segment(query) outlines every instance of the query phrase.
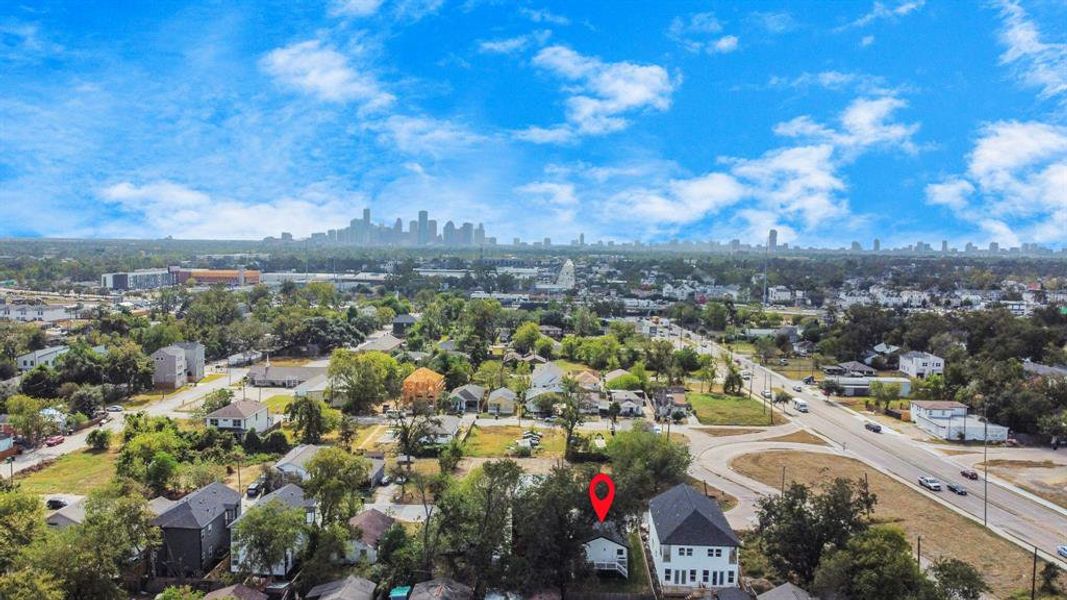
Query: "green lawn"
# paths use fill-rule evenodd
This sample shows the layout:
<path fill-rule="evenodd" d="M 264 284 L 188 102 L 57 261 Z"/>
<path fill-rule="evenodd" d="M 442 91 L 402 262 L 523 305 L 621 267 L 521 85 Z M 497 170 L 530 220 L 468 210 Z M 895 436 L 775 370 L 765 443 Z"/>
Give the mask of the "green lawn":
<path fill-rule="evenodd" d="M 767 413 L 763 403 L 751 398 L 726 396 L 715 394 L 687 393 L 687 399 L 691 404 L 700 423 L 704 425 L 726 425 L 761 426 L 771 425 L 771 418 Z M 784 423 L 784 419 L 778 413 L 773 413 L 774 424 Z"/>
<path fill-rule="evenodd" d="M 464 455 L 474 457 L 503 457 L 508 455 L 507 450 L 509 446 L 516 442 L 527 429 L 516 426 L 475 426 L 466 441 L 464 447 Z M 537 456 L 562 456 L 565 442 L 562 431 L 555 429 L 551 430 L 539 429 L 543 436 L 541 444 L 535 454 Z"/>
<path fill-rule="evenodd" d="M 264 400 L 264 404 L 268 407 L 269 412 L 272 414 L 283 414 L 287 412 L 289 407 L 294 397 L 290 395 L 274 395 Z"/>
<path fill-rule="evenodd" d="M 596 371 L 585 364 L 569 361 L 565 359 L 559 359 L 554 361 L 553 361 L 556 365 L 562 368 L 568 374 L 584 371 Z"/>
<path fill-rule="evenodd" d="M 171 390 L 162 390 L 156 389 L 136 395 L 124 404 L 126 408 L 140 408 L 159 401 L 165 398 L 192 388 L 188 384 L 177 389 Z"/>
<path fill-rule="evenodd" d="M 198 384 L 205 384 L 219 379 L 225 376 L 225 373 L 213 373 L 206 376 L 199 381 Z"/>
<path fill-rule="evenodd" d="M 16 473 L 16 478 L 22 490 L 34 494 L 70 493 L 84 495 L 106 484 L 115 475 L 115 465 L 118 454 L 117 450 L 97 453 L 86 450 L 81 450 L 60 457 L 56 462 L 41 470 L 23 477 Z"/>

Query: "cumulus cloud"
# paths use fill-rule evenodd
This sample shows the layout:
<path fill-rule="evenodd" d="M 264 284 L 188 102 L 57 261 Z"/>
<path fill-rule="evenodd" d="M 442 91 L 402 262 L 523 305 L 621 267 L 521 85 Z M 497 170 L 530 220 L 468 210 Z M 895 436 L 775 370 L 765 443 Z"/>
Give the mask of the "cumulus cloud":
<path fill-rule="evenodd" d="M 1002 0 L 1000 4 L 1003 26 L 999 38 L 1006 49 L 1001 58 L 1002 63 L 1012 66 L 1023 81 L 1028 85 L 1040 89 L 1040 95 L 1044 98 L 1067 96 L 1067 43 L 1049 43 L 1042 40 L 1041 32 L 1016 0 Z"/>
<path fill-rule="evenodd" d="M 345 55 L 317 40 L 308 40 L 272 50 L 261 61 L 261 68 L 282 85 L 314 96 L 327 102 L 358 102 L 367 110 L 382 108 L 392 103 L 395 98 L 383 89 L 372 73 L 359 71 L 352 67 Z"/>
<path fill-rule="evenodd" d="M 547 128 L 533 127 L 517 133 L 519 139 L 536 142 L 563 142 L 580 135 L 601 135 L 625 129 L 631 123 L 627 115 L 644 110 L 666 111 L 669 107 L 675 84 L 663 67 L 656 65 L 642 65 L 629 62 L 605 62 L 598 58 L 583 55 L 567 47 L 557 45 L 542 49 L 533 59 L 534 65 L 563 79 L 567 82 L 562 90 L 570 94 L 565 101 L 567 124 Z"/>
<path fill-rule="evenodd" d="M 378 133 L 380 143 L 394 147 L 405 154 L 441 157 L 466 151 L 485 141 L 486 137 L 458 123 L 424 116 L 393 115 L 383 120 L 366 124 L 367 128 Z"/>
<path fill-rule="evenodd" d="M 708 51 L 712 53 L 729 53 L 735 51 L 738 47 L 739 40 L 737 36 L 732 35 L 728 35 L 720 38 L 709 46 Z"/>
<path fill-rule="evenodd" d="M 767 31 L 774 34 L 779 34 L 791 31 L 797 28 L 799 25 L 794 17 L 789 12 L 755 12 L 750 15 L 750 19 Z"/>
<path fill-rule="evenodd" d="M 267 202 L 250 202 L 212 196 L 204 192 L 170 181 L 163 180 L 140 184 L 123 181 L 100 190 L 99 195 L 103 201 L 118 206 L 126 216 L 133 217 L 129 224 L 122 216 L 113 220 L 113 235 L 128 236 L 136 234 L 162 237 L 168 235 L 189 239 L 257 239 L 286 230 L 300 236 L 323 229 L 323 224 L 345 222 L 351 215 L 351 206 L 360 199 L 335 196 L 313 188 L 298 197 L 287 197 Z"/>
<path fill-rule="evenodd" d="M 984 126 L 973 150 L 969 155 L 966 173 L 926 187 L 927 202 L 948 207 L 958 217 L 977 226 L 994 240 L 1006 244 L 1016 244 L 1020 238 L 1040 242 L 1062 242 L 1064 227 L 1067 223 L 1067 127 L 1038 122 L 1001 121 Z"/>
<path fill-rule="evenodd" d="M 613 192 L 604 204 L 604 213 L 615 219 L 629 219 L 650 227 L 666 227 L 697 222 L 733 207 L 732 226 L 754 239 L 765 234 L 768 223 L 792 236 L 800 232 L 815 232 L 844 217 L 857 218 L 851 212 L 846 194 L 849 188 L 840 171 L 863 152 L 880 147 L 909 152 L 915 150 L 911 138 L 919 126 L 896 123 L 892 116 L 906 104 L 893 98 L 858 98 L 840 113 L 837 128 L 820 124 L 807 115 L 778 125 L 774 130 L 781 136 L 799 139 L 800 143 L 773 149 L 755 158 L 722 157 L 718 160 L 726 168 L 689 178 L 676 177 L 651 185 L 630 186 Z"/>

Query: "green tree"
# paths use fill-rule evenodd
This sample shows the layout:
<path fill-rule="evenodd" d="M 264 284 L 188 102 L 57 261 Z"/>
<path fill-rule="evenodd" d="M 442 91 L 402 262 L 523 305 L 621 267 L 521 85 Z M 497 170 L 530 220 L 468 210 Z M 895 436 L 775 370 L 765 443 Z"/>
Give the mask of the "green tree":
<path fill-rule="evenodd" d="M 536 343 L 542 335 L 537 324 L 533 322 L 525 322 L 516 329 L 511 339 L 511 343 L 515 350 L 523 355 L 533 350 Z"/>
<path fill-rule="evenodd" d="M 10 424 L 16 432 L 23 436 L 33 446 L 46 436 L 51 435 L 57 428 L 55 422 L 40 413 L 47 405 L 45 401 L 23 395 L 16 395 L 7 399 L 6 404 Z"/>
<path fill-rule="evenodd" d="M 565 376 L 562 382 L 563 391 L 561 395 L 561 400 L 559 414 L 560 423 L 565 433 L 565 457 L 570 458 L 576 438 L 575 431 L 585 420 L 580 404 L 582 392 L 578 383 L 573 377 Z"/>
<path fill-rule="evenodd" d="M 401 417 L 394 420 L 394 431 L 399 451 L 409 457 L 421 454 L 433 429 L 440 425 L 440 419 L 425 414 L 417 413 L 407 417 Z M 411 465 L 409 461 L 408 470 L 410 471 Z"/>
<path fill-rule="evenodd" d="M 7 600 L 64 600 L 66 596 L 58 581 L 51 574 L 32 567 L 26 567 L 0 576 L 0 598 Z"/>
<path fill-rule="evenodd" d="M 878 381 L 873 381 L 870 385 L 870 394 L 881 407 L 883 412 L 887 411 L 892 403 L 898 399 L 900 395 L 900 385 L 892 383 L 888 384 Z"/>
<path fill-rule="evenodd" d="M 328 431 L 328 423 L 325 413 L 327 408 L 324 402 L 307 396 L 302 396 L 293 399 L 288 410 L 288 417 L 292 425 L 295 434 L 302 444 L 318 444 Z"/>
<path fill-rule="evenodd" d="M 351 517 L 357 510 L 360 498 L 359 490 L 367 485 L 370 464 L 364 457 L 352 455 L 337 447 L 326 447 L 318 452 L 307 464 L 308 477 L 304 486 L 309 496 L 317 499 L 323 523 L 340 523 Z"/>
<path fill-rule="evenodd" d="M 158 600 L 201 600 L 205 594 L 188 586 L 169 586 L 159 595 Z"/>
<path fill-rule="evenodd" d="M 343 402 L 345 412 L 355 414 L 367 412 L 371 407 L 399 394 L 403 378 L 400 366 L 395 359 L 382 352 L 357 353 L 346 349 L 337 349 L 331 355 L 328 373 L 332 393 Z"/>
<path fill-rule="evenodd" d="M 783 494 L 763 497 L 758 503 L 757 528 L 760 546 L 772 566 L 783 575 L 794 575 L 804 584 L 812 582 L 823 556 L 828 549 L 843 548 L 851 537 L 867 529 L 866 517 L 877 500 L 861 482 L 852 482 L 840 477 L 816 490 L 795 482 Z"/>
<path fill-rule="evenodd" d="M 700 356 L 700 366 L 697 374 L 701 381 L 701 392 L 711 391 L 717 376 L 717 365 L 713 356 L 709 354 Z"/>
<path fill-rule="evenodd" d="M 86 442 L 93 451 L 100 452 L 106 450 L 110 447 L 112 436 L 112 431 L 105 429 L 95 429 L 86 436 Z"/>
<path fill-rule="evenodd" d="M 830 550 L 818 568 L 814 578 L 814 588 L 820 598 L 834 599 L 861 598 L 868 600 L 899 600 L 903 599 L 936 600 L 937 592 L 933 584 L 922 572 L 912 555 L 910 546 L 903 533 L 898 529 L 886 527 L 876 527 L 853 536 L 844 546 Z"/>
<path fill-rule="evenodd" d="M 160 494 L 170 488 L 178 470 L 178 463 L 174 456 L 167 452 L 163 451 L 159 451 L 154 454 L 152 460 L 146 465 L 145 478 L 144 482 L 155 492 Z"/>
<path fill-rule="evenodd" d="M 127 395 L 132 394 L 151 387 L 154 368 L 152 360 L 143 351 L 140 345 L 129 339 L 124 339 L 108 347 L 108 352 L 104 359 L 104 372 L 106 380 L 112 384 L 123 385 Z"/>
<path fill-rule="evenodd" d="M 277 500 L 261 503 L 250 509 L 234 524 L 234 544 L 238 549 L 235 554 L 240 557 L 240 568 L 255 573 L 271 573 L 274 566 L 296 556 L 290 556 L 305 533 L 306 524 L 304 511 L 299 508 L 289 507 Z"/>
<path fill-rule="evenodd" d="M 16 488 L 0 492 L 0 572 L 5 571 L 10 567 L 14 558 L 22 548 L 28 545 L 41 534 L 44 526 L 43 504 L 37 496 L 25 493 Z"/>
<path fill-rule="evenodd" d="M 201 418 L 232 403 L 235 395 L 233 390 L 226 388 L 220 388 L 207 394 L 195 414 Z"/>
<path fill-rule="evenodd" d="M 647 501 L 661 491 L 686 480 L 686 473 L 692 459 L 687 446 L 672 441 L 665 436 L 657 435 L 648 426 L 636 427 L 630 430 L 619 432 L 607 445 L 607 454 L 611 462 L 617 490 L 614 510 L 621 514 L 635 516 L 647 505 Z"/>
<path fill-rule="evenodd" d="M 953 558 L 940 558 L 930 568 L 930 573 L 941 596 L 947 600 L 978 600 L 985 593 L 991 591 L 980 571 L 969 563 Z"/>

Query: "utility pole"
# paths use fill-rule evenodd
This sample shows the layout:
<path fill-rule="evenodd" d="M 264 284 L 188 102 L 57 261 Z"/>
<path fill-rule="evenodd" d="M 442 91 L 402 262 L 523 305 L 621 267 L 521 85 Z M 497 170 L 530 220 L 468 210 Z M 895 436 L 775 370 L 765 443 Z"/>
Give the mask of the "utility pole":
<path fill-rule="evenodd" d="M 784 496 L 786 483 L 786 467 L 784 464 L 782 467 L 781 488 L 783 497 Z"/>
<path fill-rule="evenodd" d="M 1038 555 L 1038 549 L 1035 545 L 1033 555 L 1032 580 L 1031 588 L 1031 592 L 1030 596 L 1031 600 L 1035 600 L 1036 596 L 1036 578 Z"/>
<path fill-rule="evenodd" d="M 920 534 L 917 539 L 917 549 L 916 556 L 917 564 L 921 567 L 921 542 L 922 538 Z"/>
<path fill-rule="evenodd" d="M 984 479 L 983 484 L 984 488 L 983 495 L 983 525 L 988 528 L 988 478 L 989 472 L 988 449 L 988 421 L 986 417 L 987 413 L 987 404 L 983 395 L 978 394 L 975 399 L 980 399 L 982 403 L 984 428 L 983 441 L 983 455 Z"/>

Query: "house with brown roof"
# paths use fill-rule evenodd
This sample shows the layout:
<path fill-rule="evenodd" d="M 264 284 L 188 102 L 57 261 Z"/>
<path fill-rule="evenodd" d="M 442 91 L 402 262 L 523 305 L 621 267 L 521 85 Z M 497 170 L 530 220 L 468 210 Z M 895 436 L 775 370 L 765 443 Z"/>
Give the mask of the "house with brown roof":
<path fill-rule="evenodd" d="M 437 404 L 445 388 L 445 379 L 443 375 L 425 367 L 420 367 L 410 374 L 402 383 L 401 401 L 408 405 L 423 404 L 433 406 Z"/>
<path fill-rule="evenodd" d="M 348 522 L 350 529 L 357 534 L 349 541 L 345 559 L 353 563 L 363 561 L 374 564 L 377 560 L 377 556 L 379 543 L 386 531 L 396 523 L 395 519 L 375 509 L 368 509 L 351 518 Z"/>
<path fill-rule="evenodd" d="M 414 585 L 407 600 L 470 600 L 474 597 L 472 588 L 449 578 L 440 577 Z"/>
<path fill-rule="evenodd" d="M 209 593 L 203 597 L 203 600 L 268 600 L 268 595 L 260 591 L 241 584 L 237 584 L 221 588 Z"/>

